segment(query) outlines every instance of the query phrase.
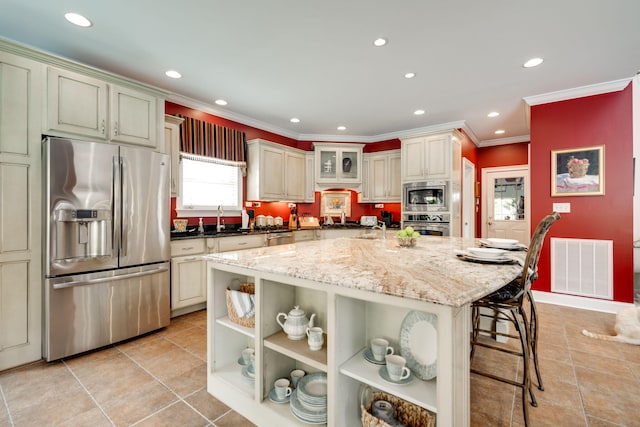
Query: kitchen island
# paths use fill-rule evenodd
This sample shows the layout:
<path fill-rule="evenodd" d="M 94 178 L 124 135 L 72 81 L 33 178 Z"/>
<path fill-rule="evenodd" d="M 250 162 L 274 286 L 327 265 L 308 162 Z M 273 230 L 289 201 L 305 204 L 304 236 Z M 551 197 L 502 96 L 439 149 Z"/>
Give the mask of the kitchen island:
<path fill-rule="evenodd" d="M 288 405 L 271 402 L 268 396 L 274 381 L 296 369 L 327 372 L 328 407 L 327 422 L 329 426 L 359 426 L 359 395 L 364 385 L 390 393 L 437 414 L 437 426 L 469 426 L 469 339 L 471 302 L 497 289 L 517 276 L 521 270 L 519 264 L 479 264 L 459 260 L 454 251 L 478 245 L 474 239 L 422 236 L 414 248 L 400 248 L 393 237 L 382 239 L 341 238 L 207 255 L 208 308 L 208 391 L 257 425 L 306 425 L 291 414 Z M 365 361 L 363 354 L 371 338 L 384 337 L 399 351 L 399 333 L 404 319 L 411 310 L 437 316 L 437 337 L 431 345 L 437 346 L 437 377 L 429 380 L 415 379 L 405 386 L 388 383 L 377 373 L 380 367 Z M 278 313 L 287 313 L 295 306 L 299 306 L 310 316 L 315 313 L 315 326 L 320 326 L 326 332 L 323 351 L 309 351 L 306 341 L 288 340 L 276 320 Z M 242 327 L 229 320 L 226 301 L 226 288 L 236 288 L 242 281 L 255 283 L 256 327 Z M 249 379 L 238 363 L 240 352 L 247 347 L 255 347 L 255 376 Z M 515 252 L 510 256 L 522 260 L 524 252 Z"/>

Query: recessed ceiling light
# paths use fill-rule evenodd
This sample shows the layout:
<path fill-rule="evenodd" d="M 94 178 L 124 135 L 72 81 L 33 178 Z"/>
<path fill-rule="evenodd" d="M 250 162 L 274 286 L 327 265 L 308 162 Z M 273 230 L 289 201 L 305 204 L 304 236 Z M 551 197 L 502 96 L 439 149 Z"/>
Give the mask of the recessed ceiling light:
<path fill-rule="evenodd" d="M 298 118 L 294 118 L 296 117 L 292 118 L 291 117 L 290 122 L 295 123 L 299 123 L 300 121 L 300 119 Z"/>
<path fill-rule="evenodd" d="M 92 22 L 88 19 L 85 17 L 81 15 L 76 13 L 69 12 L 65 14 L 65 18 L 70 22 L 78 26 L 83 27 L 88 27 L 92 26 Z"/>
<path fill-rule="evenodd" d="M 413 72 L 409 72 L 405 74 L 404 77 L 408 79 L 414 78 L 417 75 Z"/>
<path fill-rule="evenodd" d="M 495 133 L 496 135 L 500 135 L 505 133 L 505 130 L 499 129 L 501 130 L 496 130 Z"/>
<path fill-rule="evenodd" d="M 425 114 L 425 110 L 419 109 L 415 111 L 414 110 L 414 115 L 421 115 Z"/>
<path fill-rule="evenodd" d="M 215 100 L 215 102 L 217 105 L 223 106 L 227 105 L 227 101 L 222 99 L 219 99 Z"/>
<path fill-rule="evenodd" d="M 488 114 L 488 117 L 493 118 L 499 116 L 500 114 L 499 112 L 493 111 Z"/>
<path fill-rule="evenodd" d="M 388 41 L 386 38 L 378 38 L 374 40 L 373 44 L 377 47 L 381 47 L 386 45 Z"/>
<path fill-rule="evenodd" d="M 532 58 L 525 62 L 523 65 L 525 68 L 529 68 L 534 67 L 540 65 L 543 61 L 543 59 L 541 58 L 535 57 L 537 58 Z"/>
<path fill-rule="evenodd" d="M 182 77 L 182 75 L 177 71 L 173 70 L 169 70 L 165 72 L 165 75 L 171 78 L 178 79 Z"/>
<path fill-rule="evenodd" d="M 343 131 L 346 130 L 346 127 L 344 126 L 339 126 L 338 125 L 337 130 Z"/>

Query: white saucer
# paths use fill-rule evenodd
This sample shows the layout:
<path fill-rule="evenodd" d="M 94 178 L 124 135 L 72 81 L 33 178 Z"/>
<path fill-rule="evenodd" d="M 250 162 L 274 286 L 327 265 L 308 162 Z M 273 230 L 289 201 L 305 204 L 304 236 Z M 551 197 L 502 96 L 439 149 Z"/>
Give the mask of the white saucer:
<path fill-rule="evenodd" d="M 364 357 L 367 362 L 378 365 L 384 365 L 386 364 L 385 360 L 379 361 L 375 359 L 371 350 L 371 348 L 367 348 L 364 352 Z"/>
<path fill-rule="evenodd" d="M 292 395 L 286 396 L 282 399 L 278 399 L 276 393 L 275 388 L 272 388 L 270 392 L 269 393 L 269 397 L 270 401 L 271 401 L 278 404 L 287 403 L 290 401 L 291 396 Z"/>
<path fill-rule="evenodd" d="M 386 367 L 387 366 L 382 366 L 379 370 L 378 372 L 380 377 L 385 381 L 392 384 L 397 385 L 404 385 L 408 384 L 413 381 L 414 376 L 413 373 L 410 373 L 409 377 L 405 379 L 397 381 L 391 379 L 388 374 Z"/>
<path fill-rule="evenodd" d="M 478 248 L 474 247 L 470 247 L 466 249 L 466 253 L 467 252 L 478 258 L 493 259 L 498 259 L 506 257 L 506 251 L 502 249 L 491 248 L 483 247 Z"/>
<path fill-rule="evenodd" d="M 248 380 L 250 381 L 254 381 L 255 379 L 255 374 L 252 369 L 250 373 L 249 370 L 247 366 L 246 366 L 242 368 L 241 372 L 243 377 Z"/>

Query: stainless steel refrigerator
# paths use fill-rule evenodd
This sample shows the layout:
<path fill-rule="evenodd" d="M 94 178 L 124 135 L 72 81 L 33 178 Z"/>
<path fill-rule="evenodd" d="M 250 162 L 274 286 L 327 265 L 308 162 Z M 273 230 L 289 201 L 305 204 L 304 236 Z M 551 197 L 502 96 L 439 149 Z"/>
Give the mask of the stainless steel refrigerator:
<path fill-rule="evenodd" d="M 104 143 L 47 137 L 43 141 L 44 178 L 46 243 L 44 264 L 45 308 L 45 330 L 44 357 L 50 361 L 127 339 L 168 325 L 170 317 L 170 275 L 169 176 L 170 160 L 167 155 L 144 149 Z"/>

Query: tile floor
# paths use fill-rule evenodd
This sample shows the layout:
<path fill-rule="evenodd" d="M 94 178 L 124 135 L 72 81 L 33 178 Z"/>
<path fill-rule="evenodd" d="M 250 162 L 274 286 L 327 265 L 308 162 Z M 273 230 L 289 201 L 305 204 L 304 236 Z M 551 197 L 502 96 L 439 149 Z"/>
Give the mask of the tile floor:
<path fill-rule="evenodd" d="M 206 344 L 205 339 L 206 313 L 202 311 L 173 319 L 169 327 L 154 333 L 98 351 L 50 364 L 39 362 L 0 373 L 0 426 L 219 426 L 250 426 L 254 425 L 206 393 Z M 539 404 L 537 408 L 530 407 L 531 427 L 583 426 L 587 427 L 640 426 L 640 347 L 592 339 L 582 335 L 580 331 L 585 328 L 594 332 L 611 333 L 615 315 L 538 303 L 541 323 L 540 351 L 545 391 L 536 394 Z M 471 383 L 472 427 L 523 427 L 522 410 L 519 393 L 514 387 L 472 374 Z M 503 372 L 509 369 L 517 376 L 517 362 L 494 357 L 490 359 L 478 352 L 474 363 L 496 364 Z"/>

